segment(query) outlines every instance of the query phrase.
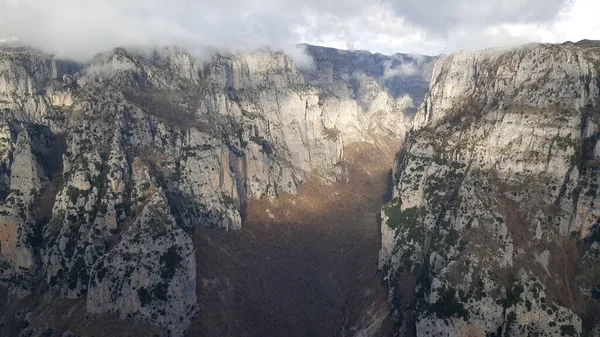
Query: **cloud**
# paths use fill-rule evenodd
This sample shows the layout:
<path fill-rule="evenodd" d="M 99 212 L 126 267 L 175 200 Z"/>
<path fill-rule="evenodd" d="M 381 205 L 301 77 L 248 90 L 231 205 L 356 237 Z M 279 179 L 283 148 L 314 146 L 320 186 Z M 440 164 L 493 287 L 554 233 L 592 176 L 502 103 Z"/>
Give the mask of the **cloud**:
<path fill-rule="evenodd" d="M 388 79 L 401 76 L 413 76 L 417 74 L 418 70 L 415 64 L 410 62 L 402 63 L 398 67 L 393 67 L 391 60 L 384 62 L 384 70 L 383 79 Z"/>
<path fill-rule="evenodd" d="M 310 55 L 306 53 L 305 46 L 301 45 L 288 45 L 281 48 L 279 48 L 295 62 L 296 66 L 302 69 L 308 69 L 314 67 L 314 61 Z"/>
<path fill-rule="evenodd" d="M 436 35 L 445 36 L 457 27 L 470 27 L 474 28 L 485 27 L 501 24 L 544 23 L 552 21 L 566 6 L 570 4 L 570 0 L 475 0 L 388 0 L 397 14 L 405 19 L 409 24 L 422 28 Z"/>
<path fill-rule="evenodd" d="M 583 39 L 600 39 L 600 22 L 597 17 L 600 10 L 600 2 L 596 0 L 577 0 L 565 11 L 561 15 L 560 19 L 555 23 L 550 31 L 541 31 L 537 34 L 544 35 L 546 40 L 554 39 L 559 41 L 570 40 L 574 42 Z"/>
<path fill-rule="evenodd" d="M 365 49 L 382 53 L 409 52 L 427 54 L 449 53 L 457 49 L 475 49 L 540 41 L 558 42 L 585 38 L 599 38 L 600 30 L 593 15 L 600 10 L 596 0 L 345 0 L 199 0 L 0 0 L 0 40 L 14 37 L 50 52 L 83 61 L 98 53 L 119 46 L 177 45 L 192 51 L 204 52 L 209 48 L 225 51 L 241 51 L 266 46 L 292 54 L 299 63 L 310 62 L 302 52 L 292 48 L 296 43 L 303 42 L 347 49 Z"/>
<path fill-rule="evenodd" d="M 62 56 L 67 56 L 80 60 L 85 60 L 100 52 L 119 46 L 142 45 L 179 45 L 189 49 L 215 47 L 225 51 L 251 49 L 267 45 L 277 48 L 295 44 L 298 36 L 293 31 L 295 23 L 274 10 L 260 10 L 260 3 L 255 5 L 252 1 L 230 0 L 193 1 L 189 0 L 150 0 L 146 1 L 118 0 L 0 0 L 0 36 L 16 36 L 21 40 Z"/>

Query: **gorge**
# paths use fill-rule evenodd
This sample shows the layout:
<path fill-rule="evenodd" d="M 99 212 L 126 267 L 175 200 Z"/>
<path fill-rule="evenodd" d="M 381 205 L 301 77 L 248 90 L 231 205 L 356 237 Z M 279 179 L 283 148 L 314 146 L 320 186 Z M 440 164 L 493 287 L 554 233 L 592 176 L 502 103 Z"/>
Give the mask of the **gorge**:
<path fill-rule="evenodd" d="M 203 60 L 176 46 L 143 50 L 119 48 L 100 54 L 84 64 L 57 58 L 27 46 L 0 45 L 0 153 L 0 336 L 600 336 L 600 253 L 597 145 L 600 121 L 600 42 L 583 41 L 563 44 L 537 44 L 432 57 L 407 54 L 384 55 L 299 44 L 309 62 L 300 62 L 281 52 L 265 49 L 242 53 L 215 54 Z"/>

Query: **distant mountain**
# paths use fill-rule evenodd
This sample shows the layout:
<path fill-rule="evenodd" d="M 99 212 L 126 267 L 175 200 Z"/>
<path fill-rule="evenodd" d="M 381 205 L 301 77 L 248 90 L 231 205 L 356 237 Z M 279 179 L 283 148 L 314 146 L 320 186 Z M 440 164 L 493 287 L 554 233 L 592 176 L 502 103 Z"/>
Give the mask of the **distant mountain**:
<path fill-rule="evenodd" d="M 309 72 L 308 81 L 318 81 L 321 74 L 333 71 L 349 82 L 357 93 L 360 89 L 359 83 L 362 77 L 371 78 L 387 91 L 391 96 L 397 99 L 405 95 L 411 98 L 415 106 L 414 113 L 427 91 L 434 65 L 438 57 L 410 54 L 403 54 L 385 55 L 378 53 L 373 54 L 367 51 L 352 51 L 302 44 L 308 54 L 312 56 L 317 66 L 314 72 Z"/>

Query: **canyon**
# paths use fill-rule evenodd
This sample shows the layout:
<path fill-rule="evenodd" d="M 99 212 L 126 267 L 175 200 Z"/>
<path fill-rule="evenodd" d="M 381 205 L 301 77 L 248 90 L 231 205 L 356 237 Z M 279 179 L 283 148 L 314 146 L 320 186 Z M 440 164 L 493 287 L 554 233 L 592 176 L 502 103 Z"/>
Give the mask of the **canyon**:
<path fill-rule="evenodd" d="M 85 64 L 57 58 L 25 45 L 0 45 L 0 336 L 600 336 L 599 149 L 600 43 L 586 40 L 575 43 L 543 44 L 463 52 L 437 57 L 406 54 L 385 55 L 298 44 L 302 58 L 269 49 L 213 55 L 203 59 L 177 47 L 141 49 L 119 48 L 99 54 Z"/>

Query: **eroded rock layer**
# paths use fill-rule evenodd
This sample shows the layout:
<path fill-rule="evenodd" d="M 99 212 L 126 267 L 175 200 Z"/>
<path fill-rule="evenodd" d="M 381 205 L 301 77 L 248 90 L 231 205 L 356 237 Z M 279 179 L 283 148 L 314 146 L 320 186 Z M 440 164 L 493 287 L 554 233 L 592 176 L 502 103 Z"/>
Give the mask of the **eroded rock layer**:
<path fill-rule="evenodd" d="M 530 45 L 519 48 L 460 53 L 442 58 L 435 66 L 429 91 L 414 120 L 403 151 L 397 158 L 394 173 L 394 199 L 382 208 L 382 242 L 379 266 L 384 272 L 400 335 L 435 336 L 597 336 L 599 332 L 600 293 L 599 190 L 600 155 L 597 146 L 600 130 L 600 44 L 586 42 L 560 45 Z"/>

